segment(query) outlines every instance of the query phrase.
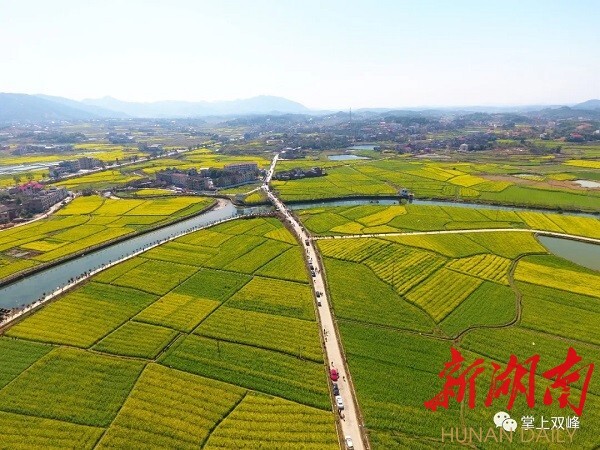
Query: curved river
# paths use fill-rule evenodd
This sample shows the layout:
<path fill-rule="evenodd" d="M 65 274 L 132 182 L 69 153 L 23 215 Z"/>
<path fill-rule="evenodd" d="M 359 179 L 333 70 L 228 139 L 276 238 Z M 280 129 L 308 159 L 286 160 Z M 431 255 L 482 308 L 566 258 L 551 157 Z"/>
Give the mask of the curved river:
<path fill-rule="evenodd" d="M 248 216 L 254 214 L 272 211 L 271 207 L 236 208 L 229 200 L 222 200 L 216 207 L 202 214 L 168 226 L 133 237 L 129 239 L 90 253 L 31 275 L 8 285 L 0 289 L 0 307 L 8 309 L 27 305 L 65 285 L 72 279 L 86 272 L 100 267 L 138 252 L 142 249 L 172 237 L 185 234 L 195 229 L 209 225 L 216 222 L 234 217 Z"/>
<path fill-rule="evenodd" d="M 236 207 L 228 200 L 220 200 L 218 206 L 202 214 L 163 228 L 145 233 L 96 251 L 83 255 L 72 260 L 41 271 L 8 285 L 0 289 L 0 307 L 9 309 L 28 305 L 48 294 L 68 284 L 71 279 L 136 253 L 143 249 L 175 236 L 179 236 L 222 220 L 274 211 L 271 206 L 262 206 L 243 208 Z M 346 206 L 366 204 L 375 204 L 386 205 L 399 204 L 398 200 L 386 199 L 371 200 L 367 199 L 346 199 L 334 201 L 318 201 L 290 204 L 290 208 L 295 210 L 327 206 Z M 560 245 L 553 241 L 543 241 L 551 252 L 588 267 L 589 264 L 578 262 L 576 257 L 579 252 L 571 250 L 574 245 L 583 245 L 574 241 L 559 239 Z M 535 209 L 451 202 L 416 200 L 412 203 L 419 205 L 436 205 L 483 209 L 540 211 Z M 599 246 L 592 244 L 583 244 L 584 248 L 594 252 L 591 258 L 596 259 Z M 574 215 L 597 217 L 590 214 L 579 213 Z"/>

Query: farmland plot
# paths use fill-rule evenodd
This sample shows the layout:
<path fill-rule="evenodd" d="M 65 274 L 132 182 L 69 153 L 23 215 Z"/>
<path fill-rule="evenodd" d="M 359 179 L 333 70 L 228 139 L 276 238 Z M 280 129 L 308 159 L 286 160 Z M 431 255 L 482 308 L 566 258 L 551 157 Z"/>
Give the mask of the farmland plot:
<path fill-rule="evenodd" d="M 50 346 L 29 342 L 4 338 L 0 338 L 0 389 L 3 387 L 52 349 Z"/>
<path fill-rule="evenodd" d="M 546 249 L 536 240 L 532 233 L 520 232 L 511 233 L 493 232 L 485 233 L 472 233 L 463 235 L 486 249 L 486 251 L 481 253 L 491 253 L 511 259 L 515 258 L 521 254 L 532 253 L 546 253 Z"/>
<path fill-rule="evenodd" d="M 524 259 L 518 263 L 514 278 L 518 280 L 580 294 L 600 298 L 600 292 L 597 287 L 600 286 L 600 274 L 592 273 L 579 272 L 572 270 L 559 268 L 532 262 Z"/>
<path fill-rule="evenodd" d="M 194 266 L 202 266 L 202 263 L 216 254 L 216 250 L 211 247 L 203 247 L 186 244 L 179 242 L 168 242 L 143 254 L 147 258 L 163 261 L 167 261 Z"/>
<path fill-rule="evenodd" d="M 172 291 L 177 294 L 193 296 L 218 301 L 224 301 L 248 282 L 251 278 L 247 275 L 231 272 L 206 269 L 201 269 Z"/>
<path fill-rule="evenodd" d="M 129 447 L 135 442 L 162 448 L 199 449 L 214 427 L 242 398 L 244 393 L 243 389 L 154 364 L 149 364 L 144 371 L 119 414 L 101 441 L 98 448 L 118 448 Z"/>
<path fill-rule="evenodd" d="M 339 448 L 334 429 L 332 413 L 313 408 L 288 401 L 255 393 L 249 393 L 225 420 L 220 423 L 207 442 L 205 449 L 242 448 L 259 448 L 269 450 L 278 450 L 284 448 L 296 448 L 308 450 L 334 450 Z"/>
<path fill-rule="evenodd" d="M 179 294 L 172 292 L 162 297 L 142 311 L 134 317 L 136 321 L 144 322 L 167 327 L 184 332 L 190 332 L 208 315 L 222 303 L 218 301 L 205 299 L 189 295 Z"/>
<path fill-rule="evenodd" d="M 474 291 L 440 323 L 441 328 L 450 335 L 454 335 L 472 326 L 493 325 L 501 325 L 506 324 L 515 318 L 516 313 L 515 298 L 514 292 L 508 287 L 489 282 L 484 282 Z"/>
<path fill-rule="evenodd" d="M 457 234 L 443 234 L 439 235 L 413 235 L 384 237 L 387 240 L 409 246 L 417 247 L 433 251 L 445 256 L 454 257 L 460 257 L 469 256 L 482 253 L 487 253 L 487 249 L 467 237 L 467 235 Z"/>
<path fill-rule="evenodd" d="M 390 326 L 425 331 L 431 330 L 434 324 L 425 313 L 397 295 L 391 288 L 375 276 L 372 271 L 363 265 L 351 262 L 325 258 L 325 267 L 336 317 L 340 318 Z"/>
<path fill-rule="evenodd" d="M 269 239 L 265 242 L 251 250 L 251 251 L 236 259 L 224 267 L 224 269 L 243 273 L 253 273 L 261 267 L 268 263 L 286 250 L 290 248 L 290 245 L 282 242 Z"/>
<path fill-rule="evenodd" d="M 0 430 L 2 430 L 2 447 L 9 449 L 19 449 L 26 450 L 36 448 L 41 448 L 55 450 L 61 450 L 67 448 L 92 449 L 104 431 L 103 428 L 73 424 L 68 422 L 38 417 L 2 412 L 0 412 Z"/>
<path fill-rule="evenodd" d="M 314 322 L 269 314 L 241 310 L 224 306 L 220 308 L 203 322 L 195 331 L 196 334 L 217 339 L 225 340 L 267 349 L 280 351 L 292 355 L 322 363 L 323 359 L 318 330 Z"/>
<path fill-rule="evenodd" d="M 504 284 L 508 284 L 508 272 L 511 262 L 510 260 L 496 255 L 487 254 L 483 254 L 451 261 L 445 266 L 451 269 L 470 275 L 476 276 L 487 280 L 494 281 Z"/>
<path fill-rule="evenodd" d="M 286 251 L 263 266 L 255 272 L 256 275 L 260 275 L 266 277 L 278 278 L 290 281 L 303 282 L 307 282 L 307 276 L 305 264 L 300 250 L 297 245 Z"/>
<path fill-rule="evenodd" d="M 324 409 L 330 409 L 330 404 L 325 383 L 322 364 L 259 348 L 191 335 L 170 348 L 160 361 L 164 365 L 188 372 L 271 394 L 304 404 Z"/>
<path fill-rule="evenodd" d="M 482 283 L 479 279 L 446 269 L 440 269 L 422 283 L 412 290 L 407 293 L 406 298 L 425 310 L 438 322 L 445 317 L 474 291 Z"/>
<path fill-rule="evenodd" d="M 113 280 L 111 284 L 133 288 L 154 294 L 159 294 L 163 295 L 177 286 L 194 274 L 197 270 L 197 267 L 163 261 L 149 260 L 132 269 L 128 272 L 117 279 Z"/>
<path fill-rule="evenodd" d="M 312 294 L 310 288 L 306 284 L 274 279 L 259 277 L 255 277 L 227 301 L 227 306 L 241 309 L 251 311 L 261 312 L 309 320 L 314 320 L 315 315 L 314 311 Z"/>
<path fill-rule="evenodd" d="M 93 347 L 94 350 L 118 355 L 130 356 L 151 359 L 156 357 L 163 348 L 178 335 L 176 331 L 158 326 L 129 321 L 103 339 Z"/>
<path fill-rule="evenodd" d="M 411 248 L 394 244 L 391 244 L 383 250 L 373 254 L 363 261 L 365 265 L 372 269 L 375 274 L 384 281 L 391 285 L 397 292 L 404 294 L 421 282 L 444 264 L 445 260 L 444 258 L 434 253 L 415 250 Z"/>
<path fill-rule="evenodd" d="M 88 347 L 113 330 L 154 301 L 156 297 L 146 293 L 130 289 L 91 282 L 44 307 L 39 311 L 13 326 L 6 332 L 8 336 L 59 344 L 65 344 L 84 347 Z"/>
<path fill-rule="evenodd" d="M 324 240 L 318 241 L 319 248 L 324 256 L 332 257 L 338 259 L 360 262 L 373 254 L 386 248 L 389 244 L 379 239 L 365 238 L 367 239 L 334 240 Z"/>
<path fill-rule="evenodd" d="M 57 348 L 39 360 L 28 370 L 19 376 L 9 385 L 0 391 L 0 407 L 3 411 L 69 421 L 80 424 L 95 426 L 107 426 L 112 420 L 125 400 L 143 368 L 143 363 L 95 355 L 85 351 L 65 348 Z"/>
<path fill-rule="evenodd" d="M 522 327 L 537 330 L 564 337 L 577 339 L 599 345 L 600 339 L 597 332 L 597 327 L 600 322 L 600 304 L 597 299 L 590 296 L 576 294 L 576 293 L 528 283 L 517 283 L 523 294 L 523 306 Z"/>

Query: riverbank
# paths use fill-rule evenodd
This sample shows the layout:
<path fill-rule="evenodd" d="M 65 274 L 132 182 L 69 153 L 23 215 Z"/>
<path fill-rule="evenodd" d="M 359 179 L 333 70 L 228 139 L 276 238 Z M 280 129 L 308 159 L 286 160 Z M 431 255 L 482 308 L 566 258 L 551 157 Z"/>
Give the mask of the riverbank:
<path fill-rule="evenodd" d="M 83 282 L 97 274 L 107 269 L 144 253 L 152 249 L 190 233 L 215 226 L 219 224 L 235 220 L 251 219 L 256 217 L 273 215 L 275 213 L 265 213 L 263 214 L 250 214 L 242 216 L 233 216 L 206 223 L 205 225 L 188 228 L 178 233 L 170 235 L 163 239 L 155 241 L 138 249 L 133 252 L 113 261 L 101 265 L 95 269 L 84 271 L 79 275 L 72 277 L 72 281 L 58 287 L 50 293 L 44 293 L 43 297 L 39 298 L 26 306 L 19 308 L 13 308 L 13 313 L 5 316 L 0 323 L 0 334 L 16 321 L 29 315 L 48 303 L 58 298 Z"/>

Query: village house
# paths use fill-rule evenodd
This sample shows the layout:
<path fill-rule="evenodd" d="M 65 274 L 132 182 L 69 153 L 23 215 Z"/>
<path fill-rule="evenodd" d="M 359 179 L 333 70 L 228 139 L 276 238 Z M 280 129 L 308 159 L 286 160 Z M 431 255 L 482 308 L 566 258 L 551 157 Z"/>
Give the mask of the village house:
<path fill-rule="evenodd" d="M 76 160 L 64 161 L 60 162 L 57 166 L 51 166 L 49 169 L 49 174 L 51 178 L 59 178 L 67 174 L 71 173 L 75 173 L 81 170 L 92 170 L 101 167 L 105 164 L 101 160 L 94 158 L 87 157 L 83 157 Z"/>
<path fill-rule="evenodd" d="M 258 179 L 260 172 L 257 163 L 238 163 L 226 165 L 223 169 L 211 168 L 202 168 L 198 171 L 197 169 L 181 170 L 173 168 L 168 168 L 156 173 L 156 178 L 158 182 L 162 182 L 169 185 L 192 190 L 210 190 L 252 182 Z"/>
<path fill-rule="evenodd" d="M 30 181 L 26 183 L 9 189 L 4 193 L 0 207 L 0 223 L 8 223 L 18 217 L 44 212 L 57 203 L 63 200 L 69 196 L 69 192 L 64 188 L 57 188 L 53 187 L 48 189 L 43 185 L 35 181 Z"/>

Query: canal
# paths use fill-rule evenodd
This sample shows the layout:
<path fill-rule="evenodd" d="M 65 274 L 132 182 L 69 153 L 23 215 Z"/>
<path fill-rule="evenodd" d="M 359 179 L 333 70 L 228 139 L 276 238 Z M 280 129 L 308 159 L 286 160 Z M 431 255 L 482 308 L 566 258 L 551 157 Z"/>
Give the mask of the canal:
<path fill-rule="evenodd" d="M 141 250 L 157 243 L 227 219 L 271 212 L 273 208 L 269 206 L 262 206 L 243 208 L 236 207 L 230 201 L 222 199 L 217 207 L 199 215 L 154 231 L 139 235 L 36 273 L 20 280 L 0 288 L 0 308 L 10 309 L 26 306 L 68 284 L 70 280 L 79 276 L 88 271 L 92 271 L 137 253 Z M 600 246 L 564 239 L 540 236 L 540 241 L 552 253 L 591 269 L 600 270 Z M 289 207 L 294 210 L 331 206 L 349 206 L 370 204 L 387 205 L 399 204 L 398 199 L 345 199 L 332 201 L 316 201 L 290 204 Z M 412 204 L 501 210 L 539 211 L 531 208 L 517 208 L 469 203 L 416 200 Z M 579 213 L 574 215 L 597 217 L 590 214 Z"/>

